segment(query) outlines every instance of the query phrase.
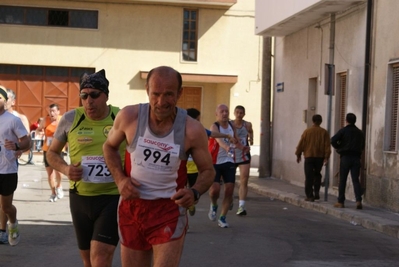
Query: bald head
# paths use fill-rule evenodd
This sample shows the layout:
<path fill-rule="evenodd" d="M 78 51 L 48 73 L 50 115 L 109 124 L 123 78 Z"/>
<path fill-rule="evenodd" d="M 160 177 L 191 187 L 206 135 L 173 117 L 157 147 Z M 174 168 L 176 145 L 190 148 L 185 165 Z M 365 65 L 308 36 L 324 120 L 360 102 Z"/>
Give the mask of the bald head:
<path fill-rule="evenodd" d="M 216 109 L 216 113 L 222 109 L 227 109 L 228 111 L 228 106 L 224 104 L 219 104 Z"/>
<path fill-rule="evenodd" d="M 156 75 L 158 77 L 163 78 L 167 78 L 172 76 L 176 77 L 176 80 L 178 84 L 178 89 L 177 87 L 178 92 L 181 88 L 182 86 L 182 78 L 180 73 L 174 69 L 170 67 L 166 66 L 161 66 L 154 68 L 148 73 L 146 81 L 147 87 L 148 87 L 151 81 L 151 78 Z"/>
<path fill-rule="evenodd" d="M 218 122 L 223 124 L 228 122 L 229 118 L 229 111 L 228 106 L 224 104 L 221 104 L 217 106 L 216 111 L 216 118 Z"/>
<path fill-rule="evenodd" d="M 146 90 L 149 97 L 150 111 L 151 116 L 155 116 L 157 120 L 163 120 L 170 117 L 174 117 L 176 112 L 176 106 L 179 99 L 182 93 L 182 84 L 181 75 L 177 71 L 170 67 L 165 66 L 161 66 L 151 70 L 147 77 Z"/>

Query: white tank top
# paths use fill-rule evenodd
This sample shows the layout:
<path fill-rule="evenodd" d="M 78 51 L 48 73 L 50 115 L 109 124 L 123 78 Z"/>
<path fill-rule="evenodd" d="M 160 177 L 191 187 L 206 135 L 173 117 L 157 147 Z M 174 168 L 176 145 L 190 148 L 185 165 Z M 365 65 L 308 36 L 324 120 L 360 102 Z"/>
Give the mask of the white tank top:
<path fill-rule="evenodd" d="M 163 136 L 158 136 L 152 132 L 148 125 L 149 113 L 149 104 L 140 104 L 138 117 L 139 117 L 136 134 L 130 146 L 127 147 L 127 152 L 130 153 L 131 169 L 128 173 L 142 185 L 137 188 L 140 192 L 140 198 L 147 199 L 169 198 L 176 193 L 179 184 L 183 184 L 178 179 L 186 179 L 186 177 L 179 176 L 178 172 L 181 165 L 181 160 L 187 160 L 187 156 L 184 150 L 184 143 L 186 115 L 186 111 L 182 109 L 178 108 L 176 117 L 170 132 Z"/>

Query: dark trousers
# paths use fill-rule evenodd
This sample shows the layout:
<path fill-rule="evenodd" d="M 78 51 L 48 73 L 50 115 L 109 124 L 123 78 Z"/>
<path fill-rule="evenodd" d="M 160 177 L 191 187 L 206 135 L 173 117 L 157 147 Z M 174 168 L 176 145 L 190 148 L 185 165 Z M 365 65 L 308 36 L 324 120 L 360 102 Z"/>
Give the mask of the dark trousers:
<path fill-rule="evenodd" d="M 345 156 L 341 156 L 340 163 L 340 174 L 339 189 L 338 202 L 344 203 L 345 199 L 345 194 L 347 178 L 350 171 L 351 175 L 354 190 L 356 201 L 362 201 L 362 193 L 360 181 L 359 177 L 360 175 L 361 162 L 359 156 L 343 155 Z"/>
<path fill-rule="evenodd" d="M 307 198 L 310 198 L 319 197 L 319 193 L 321 184 L 321 177 L 322 179 L 321 171 L 323 164 L 324 158 L 308 157 L 309 158 L 305 158 L 304 166 L 305 176 L 305 193 Z"/>

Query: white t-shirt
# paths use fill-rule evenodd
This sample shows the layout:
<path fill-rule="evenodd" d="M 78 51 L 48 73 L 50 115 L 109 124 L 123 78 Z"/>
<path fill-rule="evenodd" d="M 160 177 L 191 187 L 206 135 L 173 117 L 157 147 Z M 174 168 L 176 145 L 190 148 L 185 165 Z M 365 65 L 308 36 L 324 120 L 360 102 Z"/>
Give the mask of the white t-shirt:
<path fill-rule="evenodd" d="M 19 141 L 17 140 L 29 134 L 28 133 L 23 124 L 20 118 L 15 116 L 9 112 L 5 112 L 0 115 L 0 126 L 1 124 L 0 131 L 0 174 L 9 174 L 18 172 L 17 160 L 15 156 L 15 151 L 5 149 L 4 145 L 5 143 L 5 139 L 10 140 L 15 143 Z"/>

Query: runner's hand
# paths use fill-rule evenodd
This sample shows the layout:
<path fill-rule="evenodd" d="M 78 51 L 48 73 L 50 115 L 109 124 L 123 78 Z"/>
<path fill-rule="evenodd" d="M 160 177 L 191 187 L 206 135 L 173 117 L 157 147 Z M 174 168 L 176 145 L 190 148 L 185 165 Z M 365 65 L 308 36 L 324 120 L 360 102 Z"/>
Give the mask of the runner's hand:
<path fill-rule="evenodd" d="M 16 149 L 15 142 L 11 141 L 7 139 L 5 139 L 4 146 L 7 150 L 14 150 Z"/>
<path fill-rule="evenodd" d="M 248 154 L 250 151 L 250 147 L 248 146 L 244 146 L 242 150 L 243 152 L 243 154 Z"/>
<path fill-rule="evenodd" d="M 188 208 L 193 205 L 194 205 L 194 194 L 191 189 L 187 188 L 182 188 L 184 189 L 180 189 L 170 198 L 176 202 L 174 203 L 184 208 Z"/>
<path fill-rule="evenodd" d="M 79 162 L 75 164 L 68 165 L 67 174 L 68 178 L 73 181 L 77 181 L 81 180 L 83 174 L 83 170 L 81 166 L 81 162 Z"/>
<path fill-rule="evenodd" d="M 15 152 L 15 156 L 16 158 L 20 158 L 20 157 L 22 154 L 23 153 L 22 150 L 19 150 Z"/>
<path fill-rule="evenodd" d="M 134 199 L 135 198 L 139 198 L 140 196 L 140 194 L 137 188 L 135 188 L 140 186 L 140 184 L 134 178 L 130 177 L 124 177 L 117 184 L 119 192 L 121 196 L 124 200 Z"/>

